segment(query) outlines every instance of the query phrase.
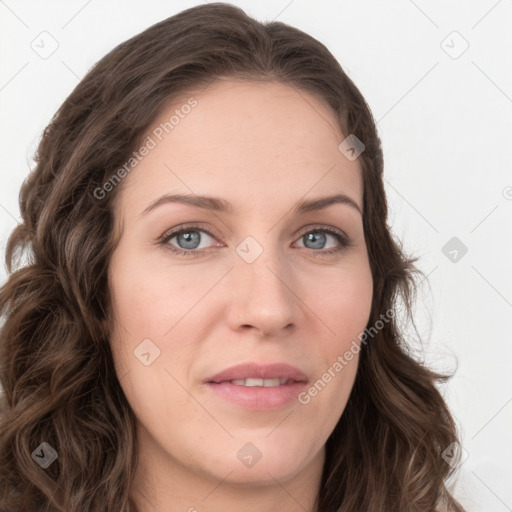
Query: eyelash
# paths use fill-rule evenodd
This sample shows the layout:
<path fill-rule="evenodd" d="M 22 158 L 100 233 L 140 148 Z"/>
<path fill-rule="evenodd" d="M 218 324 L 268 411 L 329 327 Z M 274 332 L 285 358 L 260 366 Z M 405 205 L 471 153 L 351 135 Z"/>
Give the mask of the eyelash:
<path fill-rule="evenodd" d="M 190 224 L 182 227 L 169 233 L 164 234 L 162 238 L 158 241 L 159 245 L 163 246 L 166 250 L 170 250 L 172 253 L 185 256 L 198 257 L 209 249 L 178 249 L 168 244 L 169 240 L 180 234 L 191 231 L 201 231 L 213 238 L 217 238 L 210 231 L 196 224 Z M 350 239 L 344 234 L 337 229 L 329 226 L 317 226 L 316 228 L 303 232 L 298 239 L 309 233 L 319 233 L 326 232 L 332 235 L 340 243 L 341 247 L 327 250 L 318 250 L 310 249 L 314 254 L 320 256 L 333 254 L 341 251 L 353 245 Z"/>

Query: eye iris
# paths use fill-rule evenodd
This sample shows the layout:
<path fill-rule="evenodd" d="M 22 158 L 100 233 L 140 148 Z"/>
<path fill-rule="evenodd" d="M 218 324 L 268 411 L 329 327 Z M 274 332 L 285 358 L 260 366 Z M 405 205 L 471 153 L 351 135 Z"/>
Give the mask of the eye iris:
<path fill-rule="evenodd" d="M 305 244 L 307 247 L 307 242 L 311 241 L 315 244 L 314 247 L 310 247 L 310 248 L 321 249 L 322 247 L 325 243 L 326 236 L 324 233 L 312 232 L 305 235 L 306 240 Z"/>
<path fill-rule="evenodd" d="M 182 248 L 187 249 L 196 249 L 199 244 L 200 234 L 196 231 L 187 231 L 177 235 L 177 240 L 181 248 L 181 245 L 180 240 L 184 239 L 185 246 Z"/>

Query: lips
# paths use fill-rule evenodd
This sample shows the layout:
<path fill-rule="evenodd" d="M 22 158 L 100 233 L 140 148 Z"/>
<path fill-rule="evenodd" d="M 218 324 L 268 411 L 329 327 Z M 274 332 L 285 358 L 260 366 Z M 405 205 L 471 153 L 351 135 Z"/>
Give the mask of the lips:
<path fill-rule="evenodd" d="M 256 363 L 247 363 L 238 365 L 227 369 L 205 380 L 205 383 L 210 383 L 217 384 L 225 382 L 230 382 L 234 384 L 249 386 L 261 386 L 268 387 L 299 382 L 304 383 L 308 380 L 305 374 L 295 367 L 287 364 L 281 363 L 266 365 L 260 365 Z"/>
<path fill-rule="evenodd" d="M 206 389 L 214 395 L 221 398 L 224 403 L 228 402 L 236 407 L 254 411 L 268 411 L 281 409 L 295 402 L 299 393 L 307 386 L 308 379 L 304 373 L 295 367 L 285 364 L 279 364 L 262 365 L 254 363 L 248 363 L 229 368 L 203 381 Z"/>

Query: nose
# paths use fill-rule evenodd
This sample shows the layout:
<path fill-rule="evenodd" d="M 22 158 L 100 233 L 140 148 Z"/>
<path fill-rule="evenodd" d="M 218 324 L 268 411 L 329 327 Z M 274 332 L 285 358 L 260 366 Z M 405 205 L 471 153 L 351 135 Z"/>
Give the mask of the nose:
<path fill-rule="evenodd" d="M 231 329 L 237 331 L 255 330 L 262 337 L 278 336 L 285 331 L 292 331 L 297 325 L 299 321 L 300 310 L 299 301 L 294 290 L 294 284 L 291 269 L 283 263 L 276 251 L 265 248 L 258 258 L 250 263 L 237 256 L 235 266 L 230 273 L 230 281 L 227 285 L 230 289 L 230 308 L 228 316 L 228 322 Z"/>

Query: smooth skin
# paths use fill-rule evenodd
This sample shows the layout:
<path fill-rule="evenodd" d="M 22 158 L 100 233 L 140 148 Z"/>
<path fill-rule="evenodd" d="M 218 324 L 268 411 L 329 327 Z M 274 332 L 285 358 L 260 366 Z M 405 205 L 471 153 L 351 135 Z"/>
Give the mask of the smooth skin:
<path fill-rule="evenodd" d="M 139 512 L 305 512 L 314 512 L 325 454 L 324 445 L 344 411 L 359 364 L 357 355 L 305 405 L 296 400 L 275 410 L 253 410 L 233 403 L 211 391 L 202 381 L 225 369 L 244 362 L 272 363 L 284 361 L 307 374 L 309 387 L 317 381 L 367 326 L 372 300 L 372 279 L 362 221 L 363 176 L 358 160 L 350 161 L 337 147 L 347 135 L 339 132 L 333 112 L 317 97 L 279 82 L 252 82 L 224 79 L 173 102 L 157 118 L 152 129 L 164 122 L 192 96 L 198 102 L 125 178 L 114 208 L 117 233 L 123 233 L 108 268 L 115 326 L 110 339 L 118 378 L 137 421 L 139 461 L 130 494 Z M 232 212 L 223 212 L 167 201 L 144 214 L 145 209 L 165 194 L 185 194 L 217 197 L 232 203 Z M 357 206 L 339 202 L 317 211 L 294 213 L 294 203 L 334 195 L 346 194 Z M 148 338 L 161 353 L 147 366 L 133 353 Z M 236 455 L 248 442 L 255 446 L 262 457 L 250 468 Z M 346 247 L 329 232 L 319 231 L 327 226 L 346 234 L 351 244 Z M 263 252 L 249 264 L 236 247 L 255 251 L 259 246 Z M 200 225 L 160 243 L 166 235 L 191 223 Z M 194 256 L 171 252 L 192 247 L 195 240 Z M 157 353 L 150 343 L 151 359 Z M 249 236 L 251 245 L 241 245 Z"/>

